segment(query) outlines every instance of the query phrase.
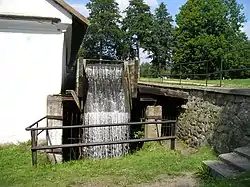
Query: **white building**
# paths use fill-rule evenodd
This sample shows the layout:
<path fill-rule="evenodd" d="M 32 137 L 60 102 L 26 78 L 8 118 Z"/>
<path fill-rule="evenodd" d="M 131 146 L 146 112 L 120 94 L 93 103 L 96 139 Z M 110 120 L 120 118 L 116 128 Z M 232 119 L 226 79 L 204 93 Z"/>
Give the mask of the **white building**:
<path fill-rule="evenodd" d="M 54 94 L 58 94 L 68 89 L 74 89 L 75 85 L 75 64 L 76 56 L 86 30 L 88 23 L 87 19 L 80 14 L 62 0 L 0 0 L 0 84 L 1 88 L 0 93 L 0 144 L 21 141 L 26 141 L 30 138 L 30 134 L 24 130 L 25 128 L 46 115 L 46 109 L 47 95 Z"/>

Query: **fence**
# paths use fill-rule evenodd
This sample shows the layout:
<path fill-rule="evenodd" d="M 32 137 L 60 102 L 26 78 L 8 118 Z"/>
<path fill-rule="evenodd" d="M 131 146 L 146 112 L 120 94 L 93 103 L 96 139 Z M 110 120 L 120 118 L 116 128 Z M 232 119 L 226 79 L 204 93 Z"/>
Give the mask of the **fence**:
<path fill-rule="evenodd" d="M 44 120 L 51 119 L 62 120 L 62 118 L 57 116 L 45 116 L 45 117 L 39 120 L 33 124 L 26 128 L 26 130 L 31 132 L 31 141 L 32 161 L 32 165 L 37 165 L 37 151 L 42 150 L 52 150 L 51 153 L 53 153 L 53 150 L 59 148 L 63 149 L 68 148 L 77 148 L 93 146 L 109 145 L 116 144 L 125 144 L 130 143 L 147 142 L 156 141 L 171 140 L 171 144 L 170 145 L 171 149 L 175 149 L 176 130 L 176 120 L 163 121 L 147 122 L 132 122 L 128 123 L 108 124 L 86 125 L 61 126 L 47 127 L 39 127 L 39 123 Z M 132 139 L 124 140 L 120 141 L 102 142 L 79 143 L 68 144 L 56 145 L 52 145 L 51 142 L 48 131 L 51 130 L 75 129 L 80 129 L 99 127 L 125 126 L 136 125 L 147 125 L 150 124 L 155 124 L 157 128 L 158 123 L 159 124 L 164 124 L 162 125 L 170 124 L 171 126 L 171 134 L 168 136 L 154 138 Z M 39 146 L 38 143 L 38 136 L 44 131 L 46 131 L 46 141 L 51 145 Z"/>
<path fill-rule="evenodd" d="M 231 51 L 225 54 L 222 58 L 218 60 L 218 58 L 213 58 L 206 60 L 191 62 L 182 63 L 174 64 L 176 63 L 171 63 L 164 67 L 165 71 L 169 71 L 166 73 L 159 72 L 152 73 L 152 70 L 149 69 L 154 66 L 149 66 L 148 69 L 142 70 L 141 75 L 141 81 L 152 82 L 156 82 L 172 84 L 180 84 L 202 86 L 217 86 L 222 87 L 224 79 L 230 80 L 235 77 L 244 78 L 250 78 L 250 48 L 241 48 L 243 49 Z M 239 57 L 242 61 L 238 65 L 238 67 L 234 67 L 237 65 L 232 65 L 232 58 L 234 58 L 234 52 L 236 52 L 245 57 L 243 58 Z M 249 54 L 242 55 L 243 51 L 249 52 Z M 190 72 L 190 69 L 195 69 L 195 73 Z M 237 74 L 233 76 L 232 74 Z M 140 68 L 143 69 L 143 67 Z"/>

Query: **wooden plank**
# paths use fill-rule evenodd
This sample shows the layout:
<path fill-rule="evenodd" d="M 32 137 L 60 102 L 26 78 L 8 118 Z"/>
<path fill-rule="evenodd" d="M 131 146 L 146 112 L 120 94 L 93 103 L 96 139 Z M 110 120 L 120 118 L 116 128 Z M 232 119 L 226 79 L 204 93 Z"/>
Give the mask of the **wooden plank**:
<path fill-rule="evenodd" d="M 79 58 L 77 62 L 77 66 L 76 79 L 76 93 L 78 97 L 83 98 L 84 82 L 85 77 L 84 76 L 84 69 L 86 65 L 86 60 L 81 58 Z"/>
<path fill-rule="evenodd" d="M 47 119 L 54 120 L 63 120 L 63 116 L 55 116 L 49 115 L 48 114 Z"/>
<path fill-rule="evenodd" d="M 81 107 L 79 99 L 75 91 L 73 90 L 66 90 L 66 93 L 70 93 L 72 96 L 76 104 L 79 109 L 80 111 L 81 109 Z"/>

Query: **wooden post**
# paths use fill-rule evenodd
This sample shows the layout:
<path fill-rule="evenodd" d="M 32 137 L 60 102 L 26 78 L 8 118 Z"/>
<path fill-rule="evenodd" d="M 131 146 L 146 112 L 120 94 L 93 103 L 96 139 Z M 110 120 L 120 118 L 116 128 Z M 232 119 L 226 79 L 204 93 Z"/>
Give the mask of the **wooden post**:
<path fill-rule="evenodd" d="M 171 125 L 171 136 L 175 136 L 176 132 L 175 134 L 175 125 L 177 124 L 173 123 Z M 174 150 L 175 148 L 175 139 L 171 139 L 171 150 Z"/>
<path fill-rule="evenodd" d="M 76 92 L 77 96 L 81 98 L 83 97 L 84 81 L 84 67 L 85 69 L 84 63 L 86 63 L 86 60 L 81 58 L 80 57 L 77 61 L 77 65 L 76 80 Z"/>
<path fill-rule="evenodd" d="M 31 140 L 32 148 L 37 147 L 37 141 L 36 134 L 35 130 L 31 130 Z M 33 166 L 37 166 L 37 151 L 32 149 L 32 164 Z"/>

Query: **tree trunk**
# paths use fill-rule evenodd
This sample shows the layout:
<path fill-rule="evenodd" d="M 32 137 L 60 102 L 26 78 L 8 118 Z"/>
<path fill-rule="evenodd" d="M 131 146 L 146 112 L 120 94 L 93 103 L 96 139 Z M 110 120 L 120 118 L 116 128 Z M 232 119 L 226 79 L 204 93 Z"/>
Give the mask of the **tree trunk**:
<path fill-rule="evenodd" d="M 137 55 L 139 61 L 140 58 L 140 50 L 139 52 L 140 46 L 140 42 L 141 41 L 137 40 L 136 51 L 136 57 Z"/>

